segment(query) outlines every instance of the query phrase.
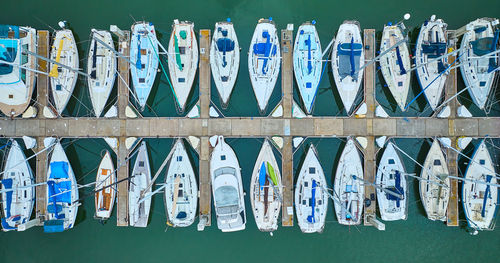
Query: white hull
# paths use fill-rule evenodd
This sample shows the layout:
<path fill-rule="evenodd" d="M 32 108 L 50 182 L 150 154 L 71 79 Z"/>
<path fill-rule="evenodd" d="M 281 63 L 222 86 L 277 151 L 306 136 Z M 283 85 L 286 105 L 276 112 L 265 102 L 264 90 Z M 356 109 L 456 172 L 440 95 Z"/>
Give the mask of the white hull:
<path fill-rule="evenodd" d="M 363 70 L 359 70 L 364 64 L 364 52 L 359 23 L 356 21 L 343 21 L 345 22 L 341 25 L 337 34 L 333 48 L 331 60 L 332 60 L 332 70 L 336 86 L 348 115 L 350 115 L 363 78 Z M 355 55 L 353 57 L 354 64 L 351 64 L 351 54 Z"/>
<path fill-rule="evenodd" d="M 382 220 L 386 221 L 403 220 L 407 220 L 407 206 L 408 202 L 407 193 L 407 182 L 405 173 L 406 173 L 402 160 L 391 142 L 389 142 L 385 149 L 377 169 L 376 180 L 376 185 L 393 192 L 402 195 L 402 199 L 395 196 L 380 189 L 376 189 L 377 195 L 377 201 Z"/>
<path fill-rule="evenodd" d="M 216 23 L 210 51 L 210 62 L 212 74 L 218 92 L 224 107 L 227 107 L 228 103 L 236 81 L 238 73 L 240 60 L 240 48 L 236 34 L 232 22 L 219 22 Z"/>
<path fill-rule="evenodd" d="M 436 20 L 432 20 L 424 23 L 421 28 L 417 41 L 415 53 L 416 70 L 416 74 L 421 87 L 424 91 L 424 94 L 432 110 L 434 110 L 438 107 L 442 97 L 447 76 L 448 76 L 449 71 L 443 72 L 447 64 L 447 57 L 437 60 L 434 59 L 441 56 L 447 52 L 447 37 L 446 32 L 447 24 L 440 19 Z"/>
<path fill-rule="evenodd" d="M 223 232 L 231 232 L 245 230 L 246 219 L 244 199 L 240 168 L 238 160 L 232 148 L 225 142 L 223 137 L 219 136 L 217 140 L 217 144 L 212 152 L 210 162 L 210 171 L 214 203 L 217 219 L 217 227 Z"/>
<path fill-rule="evenodd" d="M 172 27 L 172 32 L 169 43 L 168 50 L 169 57 L 168 62 L 170 77 L 175 93 L 176 102 L 182 113 L 185 109 L 185 105 L 190 94 L 198 66 L 198 46 L 195 33 L 194 32 L 194 23 L 191 22 L 174 20 L 174 23 Z"/>
<path fill-rule="evenodd" d="M 1 180 L 1 190 L 14 189 L 10 192 L 5 192 L 1 194 L 1 200 L 0 204 L 2 208 L 2 216 L 1 220 L 2 230 L 5 231 L 17 230 L 20 225 L 25 223 L 30 220 L 35 200 L 35 187 L 28 187 L 34 183 L 33 173 L 29 164 L 23 151 L 17 142 L 13 140 L 9 151 L 7 157 Z"/>
<path fill-rule="evenodd" d="M 260 231 L 265 231 L 267 232 L 277 230 L 278 226 L 278 219 L 280 212 L 282 203 L 281 201 L 282 191 L 281 176 L 279 167 L 274 156 L 271 144 L 266 139 L 263 144 L 256 161 L 252 174 L 250 189 L 250 194 L 252 209 L 257 226 Z M 265 179 L 261 179 L 261 172 L 262 174 Z M 265 182 L 262 184 L 261 180 Z"/>
<path fill-rule="evenodd" d="M 117 62 L 116 55 L 110 50 L 95 40 L 94 38 L 97 38 L 102 41 L 114 49 L 114 43 L 110 32 L 104 30 L 100 30 L 95 33 L 92 33 L 87 63 L 87 73 L 91 76 L 87 78 L 91 100 L 95 115 L 99 118 L 106 105 L 106 103 L 109 97 L 115 82 L 117 67 Z"/>
<path fill-rule="evenodd" d="M 420 197 L 428 218 L 432 220 L 446 221 L 446 213 L 449 199 L 450 189 L 450 184 L 449 173 L 446 160 L 439 143 L 437 139 L 435 139 L 428 153 L 421 172 L 421 178 L 424 180 L 420 180 Z M 438 183 L 448 187 L 443 187 L 437 184 Z M 432 180 L 434 183 L 425 180 Z"/>
<path fill-rule="evenodd" d="M 464 181 L 462 188 L 462 201 L 465 213 L 469 226 L 477 230 L 493 230 L 495 216 L 498 205 L 498 187 L 470 181 Z M 480 144 L 476 149 L 468 165 L 465 174 L 465 179 L 494 184 L 499 183 L 496 177 L 495 170 L 491 157 L 484 140 Z"/>
<path fill-rule="evenodd" d="M 406 102 L 410 85 L 411 73 L 408 71 L 411 66 L 407 42 L 403 42 L 402 44 L 388 52 L 388 53 L 380 58 L 381 71 L 384 78 L 390 91 L 401 110 L 405 111 Z M 404 36 L 400 26 L 384 26 L 381 43 L 380 53 L 383 53 L 400 41 L 404 39 Z"/>
<path fill-rule="evenodd" d="M 272 21 L 265 19 L 260 19 L 255 29 L 249 49 L 248 64 L 249 72 L 253 90 L 257 100 L 260 113 L 264 114 L 276 83 L 280 69 L 281 62 L 280 57 L 280 44 L 275 25 Z"/>
<path fill-rule="evenodd" d="M 353 178 L 354 175 L 357 178 L 364 179 L 363 168 L 359 152 L 352 138 L 349 138 L 346 144 L 339 161 L 335 175 L 334 190 L 334 196 L 338 196 L 339 202 L 334 202 L 335 212 L 339 223 L 345 225 L 357 225 L 361 223 L 363 209 L 364 191 L 364 186 L 362 181 Z"/>
<path fill-rule="evenodd" d="M 322 70 L 322 52 L 320 40 L 314 25 L 310 23 L 304 23 L 299 27 L 294 46 L 293 58 L 293 62 L 295 77 L 304 106 L 307 114 L 312 114 L 313 107 L 319 84 Z"/>
<path fill-rule="evenodd" d="M 495 21 L 498 25 L 498 20 L 482 18 L 469 23 L 466 27 L 468 31 L 463 35 L 460 54 L 460 67 L 464 82 L 466 87 L 470 87 L 468 90 L 474 103 L 481 109 L 484 109 L 486 103 L 492 86 L 495 74 L 498 70 L 495 71 L 498 62 L 498 52 L 497 54 L 479 59 L 472 59 L 496 50 L 496 46 L 492 48 L 488 47 L 488 48 L 483 47 L 479 50 L 474 49 L 472 44 L 480 39 L 489 40 L 484 38 L 494 38 L 494 30 L 492 25 Z M 477 31 L 484 30 L 480 32 L 475 32 Z"/>
<path fill-rule="evenodd" d="M 51 72 L 57 75 L 50 78 L 51 92 L 54 101 L 54 105 L 59 115 L 63 112 L 74 90 L 78 77 L 78 73 L 51 63 L 49 67 Z M 50 59 L 54 60 L 60 63 L 75 69 L 79 69 L 79 58 L 76 43 L 72 31 L 67 29 L 56 31 L 52 47 L 50 53 Z"/>
<path fill-rule="evenodd" d="M 165 178 L 165 204 L 168 223 L 175 227 L 186 227 L 191 225 L 195 221 L 198 198 L 198 189 L 194 171 L 184 146 L 182 139 L 178 139 L 175 145 L 175 149 L 169 164 Z"/>
<path fill-rule="evenodd" d="M 136 22 L 131 28 L 130 59 L 133 64 L 130 65 L 131 78 L 137 101 L 140 106 L 140 110 L 143 111 L 144 109 L 155 80 L 158 68 L 159 60 L 157 39 L 154 25 L 152 23 L 142 22 Z"/>
<path fill-rule="evenodd" d="M 100 164 L 98 168 L 96 179 L 95 191 L 101 190 L 95 194 L 95 206 L 96 210 L 95 215 L 96 218 L 102 220 L 107 220 L 111 215 L 115 201 L 116 197 L 116 185 L 114 185 L 116 182 L 116 174 L 113 162 L 110 154 L 107 150 L 105 155 L 102 159 Z"/>
<path fill-rule="evenodd" d="M 142 192 L 144 196 L 151 194 L 151 188 L 145 191 L 151 180 L 151 171 L 146 143 L 142 142 L 138 151 L 137 156 L 132 173 L 132 177 L 129 184 L 129 222 L 130 226 L 139 227 L 147 227 L 151 204 L 151 196 L 143 201 L 139 203 Z"/>
<path fill-rule="evenodd" d="M 300 228 L 303 233 L 312 233 L 316 232 L 321 233 L 324 228 L 326 216 L 328 208 L 328 196 L 326 191 L 327 185 L 323 169 L 318 159 L 316 151 L 313 145 L 311 145 L 304 160 L 297 180 L 295 192 L 295 207 L 297 215 L 297 220 Z"/>

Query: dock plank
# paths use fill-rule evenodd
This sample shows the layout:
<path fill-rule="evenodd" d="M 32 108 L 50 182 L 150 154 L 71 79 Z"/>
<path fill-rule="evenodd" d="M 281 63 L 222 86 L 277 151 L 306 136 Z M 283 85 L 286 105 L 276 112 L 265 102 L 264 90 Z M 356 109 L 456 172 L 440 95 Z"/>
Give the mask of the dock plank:
<path fill-rule="evenodd" d="M 48 75 L 38 74 L 37 77 L 37 96 L 38 114 L 38 118 L 44 118 L 43 114 L 41 114 L 44 108 L 48 105 L 49 79 Z M 49 58 L 49 35 L 50 37 L 49 31 L 45 30 L 39 30 L 37 33 L 37 54 L 44 57 Z M 49 72 L 48 66 L 48 62 L 42 59 L 38 59 L 38 71 Z"/>
<path fill-rule="evenodd" d="M 117 191 L 117 226 L 128 226 L 128 184 L 129 186 L 128 180 L 125 180 L 129 174 L 129 167 L 127 159 L 128 155 L 128 151 L 125 145 L 125 137 L 120 135 L 119 139 L 118 154 L 118 161 L 117 165 L 118 169 L 117 174 L 117 181 L 123 180 L 123 181 L 118 184 Z"/>
<path fill-rule="evenodd" d="M 125 118 L 125 110 L 129 103 L 129 82 L 130 78 L 129 73 L 129 68 L 130 66 L 129 62 L 122 58 L 118 58 L 118 76 L 117 80 L 118 84 L 118 118 Z M 126 57 L 129 57 L 130 49 L 130 31 L 123 31 L 124 34 L 123 37 L 120 37 L 118 43 L 118 51 Z"/>
<path fill-rule="evenodd" d="M 47 185 L 42 185 L 36 186 L 35 191 L 36 198 L 35 202 L 36 210 L 36 217 L 41 219 L 42 224 L 46 216 L 46 212 L 47 202 L 46 198 L 47 192 Z M 36 166 L 35 183 L 41 183 L 46 182 L 47 178 L 47 161 L 48 151 L 43 151 L 45 152 L 39 153 L 36 157 Z M 45 137 L 37 137 L 37 152 L 43 150 L 44 146 L 43 141 Z"/>

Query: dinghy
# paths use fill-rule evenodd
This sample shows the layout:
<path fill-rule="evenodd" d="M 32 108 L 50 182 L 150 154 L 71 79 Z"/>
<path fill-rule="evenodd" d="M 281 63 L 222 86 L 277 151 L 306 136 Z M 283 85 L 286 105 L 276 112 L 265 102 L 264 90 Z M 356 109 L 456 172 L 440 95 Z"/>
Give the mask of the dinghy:
<path fill-rule="evenodd" d="M 307 114 L 311 114 L 320 81 L 322 69 L 322 51 L 319 37 L 315 27 L 315 22 L 314 23 L 306 22 L 299 27 L 295 42 L 293 54 L 293 63 L 295 76 L 299 91 Z"/>
<path fill-rule="evenodd" d="M 64 110 L 74 90 L 78 77 L 76 70 L 79 70 L 79 58 L 76 43 L 72 31 L 68 29 L 63 29 L 55 32 L 54 38 L 50 53 L 50 59 L 60 63 L 73 69 L 73 71 L 50 62 L 50 79 L 51 93 L 56 111 L 60 115 Z"/>
<path fill-rule="evenodd" d="M 424 94 L 432 110 L 435 110 L 439 105 L 444 89 L 444 87 L 449 71 L 445 71 L 447 64 L 447 56 L 437 60 L 435 59 L 447 53 L 447 37 L 446 32 L 447 24 L 440 19 L 435 20 L 435 16 L 432 16 L 430 21 L 425 21 L 422 26 L 417 40 L 415 52 L 416 73 L 420 86 L 424 90 Z"/>
<path fill-rule="evenodd" d="M 194 22 L 184 21 L 179 22 L 176 18 L 172 26 L 172 32 L 169 43 L 168 50 L 169 57 L 168 62 L 168 66 L 173 87 L 174 90 L 176 102 L 181 112 L 183 112 L 188 98 L 191 92 L 198 65 L 198 47 L 196 37 L 194 33 Z"/>
<path fill-rule="evenodd" d="M 273 21 L 268 19 L 260 19 L 255 29 L 249 49 L 250 53 L 248 57 L 248 65 L 251 82 L 258 104 L 259 110 L 262 115 L 265 114 L 266 109 L 277 80 L 280 69 L 281 62 L 280 57 L 280 44 L 275 25 Z"/>
<path fill-rule="evenodd" d="M 223 232 L 233 232 L 245 229 L 246 217 L 243 191 L 240 168 L 238 160 L 233 150 L 224 140 L 223 136 L 219 136 L 215 147 L 212 152 L 210 162 L 210 172 L 214 203 L 217 219 L 217 227 Z"/>
<path fill-rule="evenodd" d="M 407 195 L 407 182 L 405 174 L 405 169 L 403 163 L 392 142 L 389 142 L 385 149 L 377 169 L 376 180 L 376 185 L 389 191 L 385 191 L 377 188 L 377 201 L 382 220 L 386 221 L 403 220 L 407 220 L 407 204 L 408 200 Z M 390 193 L 400 194 L 403 198 Z"/>
<path fill-rule="evenodd" d="M 443 154 L 441 147 L 437 139 L 435 139 L 427 155 L 421 172 L 420 189 L 420 197 L 428 218 L 432 220 L 436 220 L 445 221 L 447 217 L 446 214 L 449 198 L 450 190 L 450 184 L 449 173 L 445 157 Z"/>
<path fill-rule="evenodd" d="M 277 230 L 278 226 L 278 219 L 282 203 L 282 187 L 280 170 L 273 153 L 272 147 L 268 140 L 266 139 L 263 144 L 256 161 L 252 174 L 250 189 L 250 194 L 252 209 L 258 229 L 261 231 L 268 232 Z"/>
<path fill-rule="evenodd" d="M 6 25 L 0 25 L 0 111 L 5 115 L 9 117 L 16 117 L 24 112 L 30 103 L 36 80 L 36 75 L 35 73 L 37 62 L 34 56 L 23 54 L 23 50 L 37 53 L 37 39 L 36 30 L 32 28 Z"/>
<path fill-rule="evenodd" d="M 300 228 L 303 233 L 312 233 L 316 232 L 321 233 L 324 228 L 326 216 L 328 208 L 328 202 L 327 185 L 323 169 L 318 159 L 315 147 L 312 144 L 309 148 L 299 173 L 296 185 L 295 194 L 295 207 L 297 215 L 297 220 Z"/>
<path fill-rule="evenodd" d="M 61 232 L 70 229 L 74 226 L 79 204 L 77 201 L 79 197 L 76 179 L 70 163 L 60 142 L 57 142 L 50 156 L 47 174 L 47 194 L 46 198 L 47 202 L 46 215 L 46 221 L 44 221 L 44 232 L 50 233 L 55 232 Z"/>
<path fill-rule="evenodd" d="M 191 225 L 195 221 L 198 198 L 198 189 L 196 180 L 192 165 L 185 149 L 182 139 L 178 139 L 165 176 L 165 203 L 167 219 L 168 224 L 174 227 L 186 227 Z"/>
<path fill-rule="evenodd" d="M 408 49 L 407 42 L 403 42 L 403 43 L 392 49 L 380 58 L 381 71 L 385 81 L 390 91 L 401 110 L 405 111 L 406 102 L 410 85 L 411 73 L 407 71 L 411 68 L 410 57 Z M 405 38 L 403 31 L 404 25 L 393 25 L 390 23 L 384 26 L 382 36 L 380 50 L 381 54 L 387 51 L 397 43 Z"/>
<path fill-rule="evenodd" d="M 95 40 L 98 39 L 114 49 L 114 43 L 110 32 L 104 30 L 92 31 L 91 40 L 87 62 L 87 72 L 90 76 L 87 78 L 90 96 L 95 115 L 99 118 L 106 105 L 108 99 L 113 88 L 115 82 L 117 67 L 117 61 L 115 53 L 97 41 Z"/>
<path fill-rule="evenodd" d="M 467 30 L 463 36 L 460 48 L 460 67 L 464 82 L 470 94 L 473 101 L 480 109 L 484 109 L 486 103 L 493 83 L 495 74 L 500 66 L 498 62 L 498 53 L 493 55 L 485 56 L 489 53 L 497 50 L 497 45 L 499 37 L 499 30 L 494 31 L 494 27 L 500 22 L 496 19 L 486 18 L 482 18 L 471 22 L 466 27 Z M 483 58 L 477 58 L 483 56 Z"/>
<path fill-rule="evenodd" d="M 361 160 L 360 155 L 353 139 L 349 138 L 340 158 L 336 171 L 334 185 L 334 196 L 338 198 L 339 202 L 334 202 L 335 212 L 339 223 L 345 225 L 357 225 L 361 223 L 363 209 L 364 191 L 364 185 L 362 181 L 364 176 L 363 171 L 363 166 Z"/>
<path fill-rule="evenodd" d="M 146 143 L 142 142 L 138 150 L 137 157 L 132 172 L 132 177 L 129 184 L 129 220 L 130 226 L 139 227 L 147 227 L 150 212 L 151 202 L 151 197 L 148 197 L 141 201 L 141 193 L 144 196 L 151 194 L 151 187 L 145 191 L 151 180 L 151 173 L 148 154 L 147 151 Z"/>
<path fill-rule="evenodd" d="M 364 64 L 364 50 L 361 35 L 359 22 L 355 21 L 344 21 L 340 27 L 335 40 L 331 58 L 333 75 L 337 89 L 339 93 L 345 109 L 349 116 L 353 110 L 353 104 L 359 91 L 363 76 L 363 69 L 359 70 Z"/>
<path fill-rule="evenodd" d="M 215 25 L 214 35 L 213 35 L 210 53 L 210 62 L 212 74 L 218 92 L 221 99 L 222 108 L 227 108 L 228 103 L 236 81 L 238 73 L 240 60 L 240 49 L 237 37 L 232 23 L 228 18 L 228 22 L 217 22 Z"/>
<path fill-rule="evenodd" d="M 116 174 L 113 162 L 110 153 L 107 151 L 102 159 L 97 172 L 95 188 L 95 206 L 96 210 L 95 214 L 95 218 L 104 221 L 110 218 L 113 208 L 115 202 L 116 194 Z"/>
<path fill-rule="evenodd" d="M 143 111 L 155 80 L 158 68 L 159 61 L 158 48 L 158 43 L 154 26 L 152 23 L 144 22 L 136 22 L 131 28 L 132 33 L 130 47 L 130 59 L 132 63 L 130 67 L 132 82 L 135 92 L 135 97 L 140 107 L 140 111 Z"/>
<path fill-rule="evenodd" d="M 3 231 L 17 230 L 20 224 L 24 224 L 30 220 L 35 200 L 35 191 L 34 187 L 30 187 L 34 182 L 33 173 L 24 153 L 18 143 L 14 140 L 12 140 L 10 149 L 8 153 L 0 183 L 2 191 L 0 205 L 2 208 L 1 226 Z M 8 190 L 8 192 L 2 192 Z"/>
<path fill-rule="evenodd" d="M 466 181 L 463 182 L 462 189 L 462 201 L 468 225 L 476 230 L 493 230 L 495 224 L 494 220 L 499 205 L 498 188 L 499 187 L 486 184 L 484 183 L 497 184 L 497 179 L 491 156 L 487 148 L 484 139 L 480 144 L 475 150 L 471 161 L 469 161 L 465 174 Z"/>

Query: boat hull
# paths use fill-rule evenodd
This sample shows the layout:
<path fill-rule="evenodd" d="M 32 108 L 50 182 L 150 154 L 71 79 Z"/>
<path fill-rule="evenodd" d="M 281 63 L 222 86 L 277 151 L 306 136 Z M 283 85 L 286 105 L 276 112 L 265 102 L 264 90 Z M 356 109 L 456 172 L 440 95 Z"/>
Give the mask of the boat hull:
<path fill-rule="evenodd" d="M 146 143 L 142 142 L 138 151 L 137 156 L 132 173 L 132 177 L 129 184 L 129 225 L 135 227 L 147 227 L 151 205 L 151 196 L 145 199 L 141 202 L 141 198 L 151 193 L 151 187 L 146 190 L 151 181 L 151 173 Z"/>
<path fill-rule="evenodd" d="M 116 197 L 116 174 L 113 162 L 110 153 L 107 151 L 102 159 L 97 171 L 95 190 L 96 191 L 95 198 L 95 206 L 96 210 L 95 214 L 95 218 L 101 220 L 106 220 L 110 218 L 112 212 Z"/>

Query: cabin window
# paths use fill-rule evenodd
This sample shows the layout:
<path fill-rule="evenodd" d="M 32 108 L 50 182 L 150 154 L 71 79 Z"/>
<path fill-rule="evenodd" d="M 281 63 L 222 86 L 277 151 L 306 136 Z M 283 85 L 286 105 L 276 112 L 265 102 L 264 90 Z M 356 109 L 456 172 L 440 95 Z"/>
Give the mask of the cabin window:
<path fill-rule="evenodd" d="M 178 82 L 180 83 L 184 83 L 185 82 L 185 78 L 178 78 Z"/>
<path fill-rule="evenodd" d="M 393 179 L 394 178 L 394 174 L 390 173 L 392 174 L 389 174 L 389 179 Z"/>
<path fill-rule="evenodd" d="M 311 174 L 315 174 L 315 167 L 310 167 L 309 170 L 310 175 Z"/>
<path fill-rule="evenodd" d="M 230 79 L 226 76 L 221 76 L 221 80 L 222 82 L 226 82 Z"/>
<path fill-rule="evenodd" d="M 399 81 L 401 82 L 398 82 L 398 87 L 402 87 L 403 86 L 403 82 Z"/>
<path fill-rule="evenodd" d="M 179 52 L 181 55 L 185 54 L 186 47 L 179 47 Z"/>
<path fill-rule="evenodd" d="M 139 161 L 139 165 L 138 163 L 139 167 L 144 167 L 144 161 Z"/>
<path fill-rule="evenodd" d="M 184 191 L 180 190 L 178 192 L 178 197 L 182 198 L 183 196 L 183 192 Z"/>
<path fill-rule="evenodd" d="M 21 59 L 21 64 L 23 65 L 27 63 L 28 61 L 28 57 L 29 59 L 28 55 L 24 54 L 22 54 Z M 29 49 L 28 44 L 24 44 L 22 47 L 22 49 L 28 51 Z"/>
<path fill-rule="evenodd" d="M 145 78 L 139 78 L 139 83 L 145 83 Z"/>
<path fill-rule="evenodd" d="M 395 164 L 395 163 L 394 159 L 389 159 L 388 162 L 388 164 Z"/>
<path fill-rule="evenodd" d="M 62 72 L 62 68 L 60 67 L 57 68 L 58 73 L 61 73 Z"/>
<path fill-rule="evenodd" d="M 481 164 L 479 165 L 485 165 L 485 160 L 484 159 L 480 159 L 479 163 Z"/>
<path fill-rule="evenodd" d="M 222 161 L 226 160 L 226 156 L 225 155 L 221 155 L 221 157 L 220 157 Z"/>
<path fill-rule="evenodd" d="M 179 183 L 179 188 L 182 188 L 183 186 L 183 184 L 181 183 Z"/>
<path fill-rule="evenodd" d="M 145 63 L 141 64 L 141 69 L 144 69 L 145 68 L 145 64 L 143 64 Z"/>
<path fill-rule="evenodd" d="M 440 166 L 441 164 L 440 160 L 439 159 L 435 159 L 434 161 L 434 165 L 436 166 Z"/>
<path fill-rule="evenodd" d="M 311 82 L 307 82 L 306 84 L 306 88 L 312 88 L 312 83 Z"/>
<path fill-rule="evenodd" d="M 9 94 L 8 98 L 9 96 L 9 99 L 13 99 L 14 98 L 13 94 Z"/>
<path fill-rule="evenodd" d="M 177 156 L 177 161 L 182 161 L 182 156 Z"/>
<path fill-rule="evenodd" d="M 56 91 L 61 91 L 62 89 L 62 85 L 58 84 L 56 86 Z"/>
<path fill-rule="evenodd" d="M 319 206 L 320 205 L 322 204 L 322 200 L 319 200 L 317 201 Z"/>
<path fill-rule="evenodd" d="M 486 82 L 485 81 L 481 81 L 479 85 L 482 87 L 486 86 Z"/>
<path fill-rule="evenodd" d="M 302 204 L 305 205 L 306 205 L 306 200 L 304 200 L 306 199 L 302 200 Z"/>
<path fill-rule="evenodd" d="M 304 187 L 308 187 L 308 182 L 306 182 L 308 181 L 304 182 Z"/>

